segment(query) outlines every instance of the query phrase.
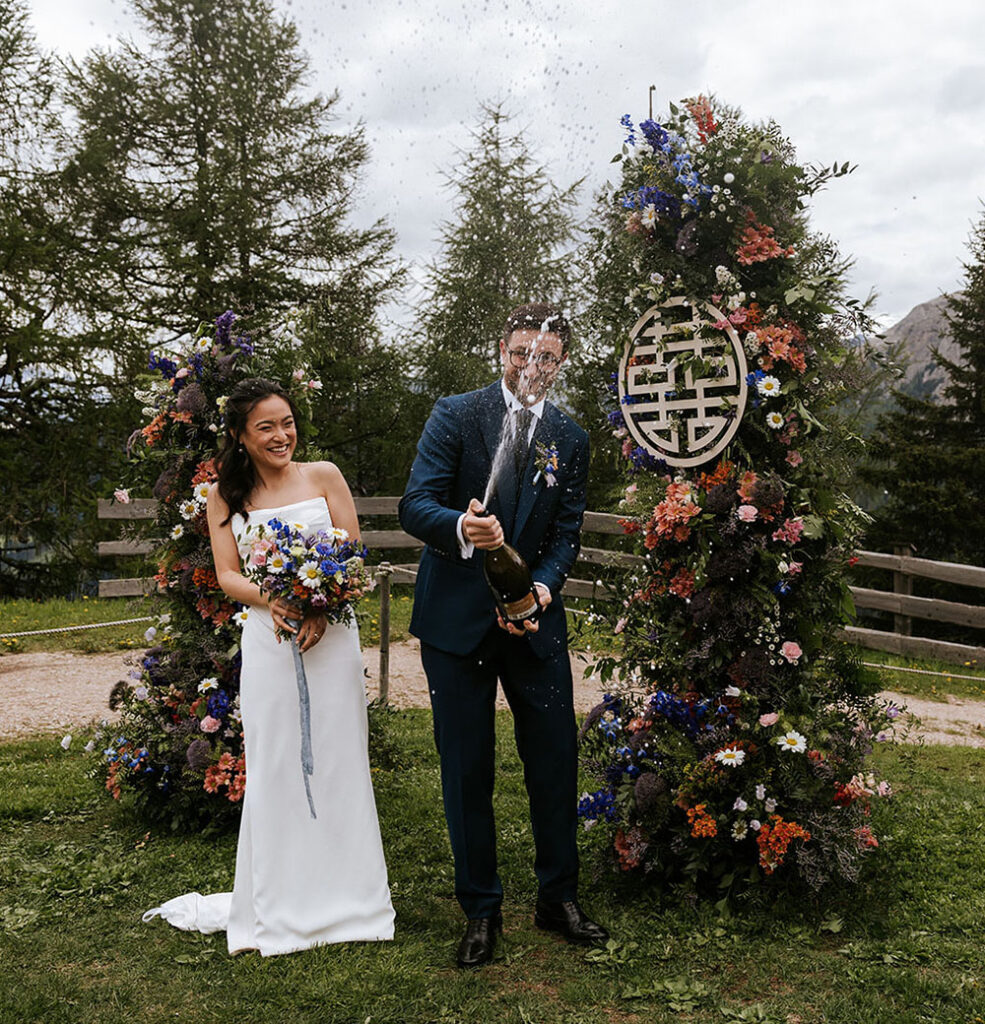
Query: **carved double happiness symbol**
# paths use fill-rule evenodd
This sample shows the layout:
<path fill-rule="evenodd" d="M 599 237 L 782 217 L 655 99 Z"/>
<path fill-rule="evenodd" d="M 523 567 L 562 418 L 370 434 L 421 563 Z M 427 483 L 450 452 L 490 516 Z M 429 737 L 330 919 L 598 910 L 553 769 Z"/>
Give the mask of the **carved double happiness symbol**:
<path fill-rule="evenodd" d="M 741 342 L 731 323 L 723 329 L 712 326 L 727 322 L 724 314 L 708 302 L 694 302 L 680 295 L 648 310 L 634 326 L 622 358 L 619 373 L 619 397 L 626 424 L 634 440 L 654 456 L 675 467 L 694 467 L 713 460 L 729 443 L 738 429 L 747 402 L 747 366 Z"/>

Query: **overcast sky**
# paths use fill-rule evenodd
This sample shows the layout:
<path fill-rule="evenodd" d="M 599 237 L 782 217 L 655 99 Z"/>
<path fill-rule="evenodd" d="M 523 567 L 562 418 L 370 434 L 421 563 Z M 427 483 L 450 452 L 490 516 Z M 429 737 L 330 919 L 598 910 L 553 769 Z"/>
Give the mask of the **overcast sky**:
<path fill-rule="evenodd" d="M 312 88 L 341 91 L 340 114 L 347 122 L 364 121 L 372 148 L 372 163 L 357 216 L 363 223 L 384 215 L 398 233 L 400 255 L 418 267 L 434 253 L 438 226 L 449 214 L 449 197 L 440 183 L 485 101 L 500 100 L 527 132 L 536 153 L 561 185 L 585 176 L 584 206 L 605 182 L 622 139 L 619 116 L 646 117 L 649 87 L 655 85 L 655 115 L 672 99 L 711 92 L 755 120 L 775 118 L 795 145 L 801 162 L 853 161 L 859 168 L 815 199 L 812 222 L 857 260 L 852 282 L 856 295 L 878 292 L 877 311 L 893 323 L 913 306 L 958 286 L 969 233 L 985 197 L 985 5 L 978 0 L 733 0 L 641 0 L 374 0 L 275 0 L 277 8 L 295 19 L 312 62 Z M 133 30 L 126 3 L 112 0 L 30 0 L 40 44 L 75 57 Z"/>

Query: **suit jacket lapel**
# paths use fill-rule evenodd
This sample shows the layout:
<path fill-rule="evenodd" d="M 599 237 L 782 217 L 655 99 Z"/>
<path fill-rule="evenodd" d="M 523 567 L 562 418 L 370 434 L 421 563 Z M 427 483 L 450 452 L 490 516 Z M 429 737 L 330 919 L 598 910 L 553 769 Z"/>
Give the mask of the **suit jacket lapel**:
<path fill-rule="evenodd" d="M 536 460 L 536 447 L 538 442 L 545 445 L 552 441 L 557 442 L 558 413 L 554 406 L 545 403 L 544 414 L 539 421 L 532 437 L 527 459 L 518 488 L 517 510 L 511 535 L 514 539 L 519 536 L 534 506 L 537 497 L 545 486 L 546 482 L 542 474 L 535 484 L 532 479 L 536 474 L 535 466 Z"/>

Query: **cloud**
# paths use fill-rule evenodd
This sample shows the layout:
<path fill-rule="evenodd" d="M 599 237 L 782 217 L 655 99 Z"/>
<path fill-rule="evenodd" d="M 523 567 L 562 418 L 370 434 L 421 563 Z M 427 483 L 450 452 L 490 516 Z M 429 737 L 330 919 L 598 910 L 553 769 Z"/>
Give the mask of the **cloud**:
<path fill-rule="evenodd" d="M 794 0 L 779 6 L 772 0 L 699 0 L 628 5 L 622 0 L 565 3 L 547 0 L 379 0 L 370 6 L 350 0 L 275 0 L 277 9 L 295 20 L 311 62 L 311 86 L 327 93 L 339 89 L 342 126 L 363 122 L 373 151 L 355 220 L 364 225 L 384 215 L 397 231 L 402 256 L 418 264 L 433 256 L 439 225 L 448 216 L 449 198 L 441 184 L 484 101 L 502 100 L 527 130 L 533 148 L 562 186 L 584 175 L 583 212 L 611 172 L 609 160 L 621 143 L 620 114 L 646 117 L 650 85 L 656 84 L 655 113 L 673 99 L 708 91 L 757 120 L 776 119 L 806 162 L 853 161 L 860 168 L 816 198 L 813 224 L 857 259 L 851 283 L 859 295 L 878 288 L 881 308 L 902 314 L 912 306 L 957 285 L 969 227 L 985 191 L 985 144 L 979 118 L 985 99 L 985 69 L 978 50 L 985 35 L 985 7 L 962 0 L 829 0 L 824 4 Z M 131 27 L 127 7 L 108 0 L 31 0 L 41 41 L 75 56 Z"/>

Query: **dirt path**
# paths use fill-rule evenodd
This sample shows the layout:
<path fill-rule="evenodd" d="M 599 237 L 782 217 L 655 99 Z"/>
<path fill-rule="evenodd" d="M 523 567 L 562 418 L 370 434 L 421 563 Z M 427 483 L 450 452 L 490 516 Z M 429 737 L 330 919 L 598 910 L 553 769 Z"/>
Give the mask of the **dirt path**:
<path fill-rule="evenodd" d="M 76 725 L 109 716 L 106 698 L 115 681 L 125 678 L 131 666 L 127 660 L 137 658 L 133 653 L 82 654 L 57 651 L 53 653 L 8 654 L 0 658 L 0 739 L 35 733 L 67 732 Z M 907 708 L 921 720 L 921 726 L 911 734 L 911 741 L 985 748 L 985 702 L 951 697 L 945 702 L 929 701 L 888 692 L 882 695 Z M 396 707 L 427 707 L 428 701 L 427 685 L 420 664 L 416 640 L 392 645 L 390 663 L 390 700 Z M 585 662 L 575 654 L 572 659 L 576 711 L 587 711 L 598 702 L 600 691 L 594 679 L 584 677 Z M 374 698 L 378 693 L 378 649 L 366 648 L 363 655 L 367 674 L 367 694 Z M 501 692 L 497 704 L 507 707 Z"/>

